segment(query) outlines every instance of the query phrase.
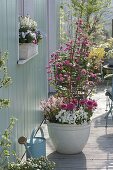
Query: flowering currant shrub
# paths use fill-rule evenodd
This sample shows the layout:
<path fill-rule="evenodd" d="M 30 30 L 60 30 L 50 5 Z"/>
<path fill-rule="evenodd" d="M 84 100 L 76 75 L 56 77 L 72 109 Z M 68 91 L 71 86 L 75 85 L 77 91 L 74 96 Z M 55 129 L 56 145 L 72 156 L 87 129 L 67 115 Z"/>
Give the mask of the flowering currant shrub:
<path fill-rule="evenodd" d="M 60 49 L 51 55 L 51 60 L 50 58 L 49 64 L 47 68 L 47 71 L 49 75 L 49 79 L 50 85 L 53 85 L 56 90 L 56 94 L 55 98 L 51 98 L 44 102 L 42 105 L 45 115 L 49 121 L 53 122 L 64 123 L 69 123 L 82 124 L 86 122 L 89 122 L 92 115 L 97 106 L 97 105 L 96 101 L 92 100 L 91 97 L 93 91 L 96 86 L 100 81 L 100 79 L 95 71 L 91 66 L 94 61 L 90 59 L 89 55 L 91 55 L 90 50 L 91 52 L 91 47 L 93 47 L 93 45 L 89 39 L 87 34 L 83 32 L 84 25 L 82 19 L 78 19 L 76 26 L 75 36 L 72 40 L 60 47 Z"/>
<path fill-rule="evenodd" d="M 40 31 L 38 30 L 37 29 L 37 22 L 36 22 L 30 18 L 29 14 L 28 16 L 22 17 L 24 16 L 19 17 L 19 43 L 31 43 L 38 44 L 41 39 L 43 38 Z"/>
<path fill-rule="evenodd" d="M 49 78 L 50 84 L 54 86 L 59 94 L 70 98 L 75 97 L 79 98 L 80 97 L 86 98 L 90 95 L 92 91 L 95 86 L 100 80 L 96 73 L 95 73 L 93 68 L 91 67 L 92 63 L 89 62 L 90 47 L 94 45 L 89 41 L 88 36 L 89 35 L 84 34 L 83 29 L 82 29 L 84 25 L 81 19 L 80 18 L 76 24 L 77 26 L 75 37 L 74 40 L 71 41 L 67 43 L 63 46 L 57 52 L 52 54 L 49 62 L 49 66 L 47 67 L 49 75 Z"/>

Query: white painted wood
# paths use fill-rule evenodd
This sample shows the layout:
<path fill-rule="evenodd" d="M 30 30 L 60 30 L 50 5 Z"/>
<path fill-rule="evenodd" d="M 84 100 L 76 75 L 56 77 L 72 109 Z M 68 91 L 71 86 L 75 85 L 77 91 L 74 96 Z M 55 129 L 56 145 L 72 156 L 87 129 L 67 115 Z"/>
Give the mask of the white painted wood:
<path fill-rule="evenodd" d="M 24 0 L 24 16 L 29 15 L 30 15 L 30 17 L 34 19 L 34 0 Z"/>
<path fill-rule="evenodd" d="M 54 0 L 48 0 L 48 6 L 49 10 L 48 8 L 49 13 L 47 14 L 49 14 L 48 18 L 49 24 L 48 22 L 49 26 L 48 38 L 49 42 L 49 57 L 55 50 L 56 52 L 56 32 L 57 28 L 56 21 L 57 16 L 56 9 L 56 1 Z"/>
<path fill-rule="evenodd" d="M 24 1 L 22 0 L 18 0 L 17 4 L 18 2 L 17 6 L 18 4 L 18 10 L 19 16 L 23 16 L 24 14 L 24 9 L 23 11 L 24 3 L 23 5 Z"/>
<path fill-rule="evenodd" d="M 57 15 L 58 15 L 56 7 L 56 0 L 49 0 L 47 1 L 48 5 L 48 53 L 49 51 L 48 55 L 50 59 L 51 54 L 55 51 L 57 50 L 57 25 L 58 27 L 57 22 Z M 49 85 L 49 92 L 54 92 L 55 90 L 51 87 Z"/>
<path fill-rule="evenodd" d="M 33 57 L 31 56 L 33 56 L 38 53 L 38 45 L 37 44 L 29 43 L 21 43 L 23 44 L 19 44 L 19 60 L 28 60 L 28 59 Z"/>
<path fill-rule="evenodd" d="M 35 126 L 39 126 L 43 118 L 43 113 L 42 115 L 39 106 L 41 100 L 47 98 L 48 91 L 47 90 L 47 81 L 46 72 L 45 68 L 47 64 L 48 52 L 46 46 L 47 42 L 45 36 L 39 45 L 39 52 L 38 56 L 34 57 L 28 62 L 22 65 L 21 66 L 17 65 L 18 51 L 19 44 L 18 29 L 18 7 L 17 0 L 0 0 L 0 23 L 2 23 L 0 26 L 0 50 L 4 51 L 8 50 L 9 54 L 8 61 L 8 66 L 9 74 L 12 78 L 13 84 L 8 88 L 2 88 L 0 91 L 1 98 L 7 98 L 11 99 L 11 105 L 9 109 L 1 109 L 0 120 L 0 132 L 8 126 L 9 118 L 12 113 L 18 120 L 15 126 L 14 131 L 12 134 L 14 150 L 16 147 L 17 155 L 21 156 L 25 149 L 24 146 L 20 146 L 18 143 L 18 138 L 23 135 L 29 137 L 31 133 Z M 47 7 L 46 0 L 35 0 L 34 3 L 35 10 L 34 11 L 34 15 L 36 19 L 39 23 L 39 25 L 45 34 L 47 33 L 47 18 L 46 9 Z"/>
<path fill-rule="evenodd" d="M 33 55 L 29 58 L 24 60 L 20 59 L 17 61 L 17 64 L 21 65 L 24 64 L 30 60 L 34 57 L 38 55 L 38 53 L 37 53 Z"/>
<path fill-rule="evenodd" d="M 34 0 L 18 0 L 18 5 L 19 9 L 18 7 L 19 11 L 19 16 L 23 16 L 30 15 L 32 19 L 33 17 L 34 19 Z"/>

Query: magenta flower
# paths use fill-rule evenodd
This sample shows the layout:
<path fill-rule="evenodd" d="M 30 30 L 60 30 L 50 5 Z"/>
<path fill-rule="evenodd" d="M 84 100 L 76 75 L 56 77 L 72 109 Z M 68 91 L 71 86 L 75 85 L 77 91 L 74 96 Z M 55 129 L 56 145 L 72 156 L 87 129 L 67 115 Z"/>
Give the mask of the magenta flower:
<path fill-rule="evenodd" d="M 87 100 L 86 104 L 85 102 L 86 106 L 87 108 L 88 106 L 88 109 L 92 110 L 96 108 L 97 107 L 97 103 L 93 100 L 89 99 L 90 100 Z"/>
<path fill-rule="evenodd" d="M 77 106 L 78 104 L 78 100 L 77 99 L 73 99 L 71 100 L 73 104 Z"/>
<path fill-rule="evenodd" d="M 96 109 L 97 105 L 97 103 L 94 99 L 93 101 L 93 105 Z"/>
<path fill-rule="evenodd" d="M 79 101 L 79 103 L 80 105 L 84 105 L 86 103 L 86 99 L 83 99 Z"/>
<path fill-rule="evenodd" d="M 61 109 L 63 110 L 67 110 L 67 104 L 63 104 L 65 103 L 61 104 Z"/>
<path fill-rule="evenodd" d="M 70 110 L 71 111 L 75 108 L 75 104 L 71 102 L 68 104 L 67 105 L 67 110 Z"/>

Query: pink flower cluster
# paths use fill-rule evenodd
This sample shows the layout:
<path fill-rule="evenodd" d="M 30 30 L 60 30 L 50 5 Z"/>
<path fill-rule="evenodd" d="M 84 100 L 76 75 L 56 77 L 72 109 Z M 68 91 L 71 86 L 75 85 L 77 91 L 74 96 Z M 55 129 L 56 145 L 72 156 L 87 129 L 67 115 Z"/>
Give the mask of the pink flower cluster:
<path fill-rule="evenodd" d="M 44 111 L 45 117 L 51 122 L 55 122 L 59 120 L 55 118 L 58 116 L 56 115 L 64 116 L 63 112 L 64 113 L 68 113 L 65 115 L 75 114 L 77 118 L 77 121 L 81 121 L 81 116 L 79 118 L 79 114 L 78 110 L 79 112 L 80 110 L 81 114 L 87 114 L 87 119 L 85 120 L 89 121 L 91 116 L 92 116 L 93 112 L 97 107 L 97 102 L 95 100 L 89 99 L 82 99 L 80 100 L 76 99 L 72 99 L 69 101 L 67 101 L 67 99 L 62 97 L 62 98 L 57 97 L 53 96 L 52 96 L 46 101 L 42 101 L 41 104 L 42 108 Z M 84 117 L 83 115 L 82 116 Z M 83 119 L 84 121 L 84 118 Z"/>
<path fill-rule="evenodd" d="M 89 63 L 88 57 L 90 50 L 90 46 L 92 45 L 88 38 L 88 37 L 84 32 L 82 26 L 83 28 L 83 21 L 80 19 L 79 19 L 76 24 L 77 26 L 75 38 L 74 40 L 71 40 L 64 45 L 61 46 L 59 50 L 55 52 L 51 55 L 51 60 L 50 58 L 49 64 L 47 68 L 47 73 L 49 74 L 49 78 L 50 84 L 54 86 L 58 92 L 59 88 L 61 93 L 61 90 L 63 94 L 63 87 L 65 87 L 68 91 L 69 87 L 71 92 L 74 89 L 73 95 L 75 93 L 77 94 L 78 87 L 82 86 L 81 87 L 81 91 L 85 91 L 85 93 L 89 94 L 91 93 L 87 91 L 89 91 L 91 87 L 93 87 L 99 82 L 98 79 L 97 75 L 91 71 L 89 66 L 88 68 L 88 61 Z M 73 88 L 73 84 L 75 88 L 77 89 Z"/>
<path fill-rule="evenodd" d="M 81 107 L 83 107 L 85 111 L 86 110 L 89 111 L 87 110 L 91 111 L 95 110 L 97 107 L 97 102 L 95 100 L 89 99 L 84 99 L 80 100 L 74 99 L 72 100 L 68 103 L 62 103 L 60 107 L 62 108 L 60 109 L 67 110 L 73 111 L 71 110 L 75 109 L 77 110 Z"/>
<path fill-rule="evenodd" d="M 45 100 L 41 101 L 42 110 L 43 108 L 45 112 L 51 112 L 56 110 L 54 109 L 60 109 L 60 106 L 63 100 L 64 99 L 59 97 L 57 98 L 53 96 L 52 96 L 47 100 Z"/>
<path fill-rule="evenodd" d="M 42 100 L 41 105 L 42 107 L 45 111 L 50 112 L 53 110 L 57 109 L 71 111 L 74 109 L 78 110 L 81 106 L 82 107 L 85 109 L 92 111 L 97 108 L 97 102 L 95 100 L 89 99 L 83 99 L 79 100 L 75 99 L 71 99 L 70 103 L 69 101 L 68 103 L 67 99 L 62 97 L 63 98 L 57 97 L 59 98 L 52 96 L 47 100 L 43 101 Z"/>

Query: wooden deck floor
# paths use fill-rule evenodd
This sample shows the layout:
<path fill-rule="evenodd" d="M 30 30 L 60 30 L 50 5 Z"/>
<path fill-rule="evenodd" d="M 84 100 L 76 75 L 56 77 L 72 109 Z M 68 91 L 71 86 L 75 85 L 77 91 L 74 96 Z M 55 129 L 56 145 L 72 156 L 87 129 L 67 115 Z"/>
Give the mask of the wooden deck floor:
<path fill-rule="evenodd" d="M 44 126 L 44 131 L 46 132 L 47 146 L 47 154 L 49 159 L 54 161 L 55 163 L 56 161 L 56 170 L 113 170 L 113 123 L 111 119 L 111 117 L 108 121 L 108 127 L 106 130 L 105 125 L 105 117 L 104 119 L 105 113 L 105 107 L 106 97 L 105 97 L 103 89 L 101 89 L 94 97 L 98 102 L 98 109 L 95 113 L 91 124 L 91 130 L 89 139 L 84 149 L 80 154 L 72 155 L 65 155 L 57 153 L 54 148 L 48 135 L 46 126 Z"/>

